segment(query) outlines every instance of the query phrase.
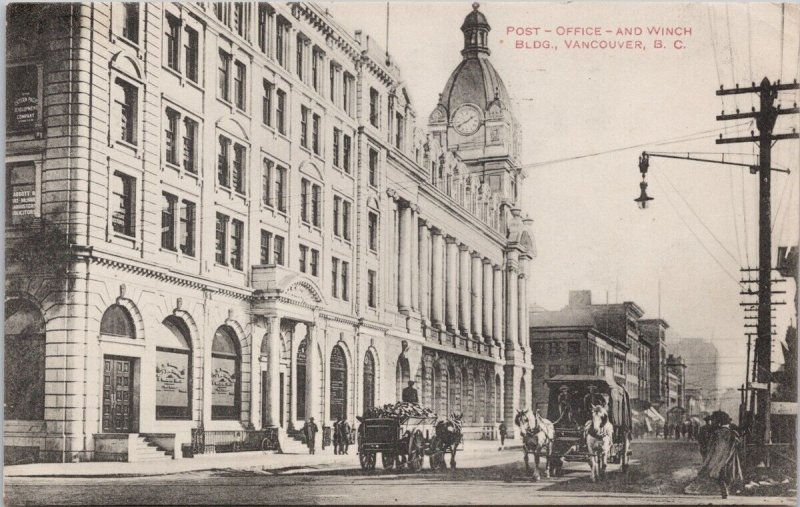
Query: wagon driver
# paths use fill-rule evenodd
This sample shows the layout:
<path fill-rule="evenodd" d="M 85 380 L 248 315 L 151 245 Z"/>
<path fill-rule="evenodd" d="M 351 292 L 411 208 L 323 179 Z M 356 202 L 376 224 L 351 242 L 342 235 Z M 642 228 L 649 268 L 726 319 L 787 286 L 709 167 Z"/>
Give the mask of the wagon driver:
<path fill-rule="evenodd" d="M 405 402 L 419 404 L 418 397 L 418 393 L 414 386 L 415 382 L 411 379 L 408 383 L 408 387 L 404 388 L 402 392 L 402 401 Z"/>
<path fill-rule="evenodd" d="M 605 398 L 601 394 L 597 392 L 597 388 L 594 384 L 590 384 L 587 386 L 588 392 L 584 397 L 583 402 L 583 407 L 588 419 L 591 418 L 592 408 L 593 406 L 597 405 L 605 407 L 606 406 L 606 402 Z"/>

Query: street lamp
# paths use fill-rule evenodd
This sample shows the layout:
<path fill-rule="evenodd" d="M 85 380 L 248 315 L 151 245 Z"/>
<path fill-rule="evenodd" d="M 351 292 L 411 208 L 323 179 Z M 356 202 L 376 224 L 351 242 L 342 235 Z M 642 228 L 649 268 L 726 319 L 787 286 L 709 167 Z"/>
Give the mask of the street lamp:
<path fill-rule="evenodd" d="M 642 175 L 642 180 L 639 185 L 640 187 L 640 196 L 633 200 L 638 203 L 639 208 L 643 210 L 648 207 L 648 202 L 653 200 L 653 198 L 647 195 L 646 190 L 648 185 L 645 179 L 649 165 L 649 158 L 647 153 L 643 152 L 639 159 L 639 168 Z"/>

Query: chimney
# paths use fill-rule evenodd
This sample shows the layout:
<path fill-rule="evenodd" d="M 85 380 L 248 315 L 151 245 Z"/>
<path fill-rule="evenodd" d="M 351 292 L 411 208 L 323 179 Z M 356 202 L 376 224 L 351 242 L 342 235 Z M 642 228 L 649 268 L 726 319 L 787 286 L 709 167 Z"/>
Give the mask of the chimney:
<path fill-rule="evenodd" d="M 591 305 L 591 290 L 580 290 L 576 291 L 569 291 L 569 306 L 573 308 L 578 307 L 586 307 Z"/>

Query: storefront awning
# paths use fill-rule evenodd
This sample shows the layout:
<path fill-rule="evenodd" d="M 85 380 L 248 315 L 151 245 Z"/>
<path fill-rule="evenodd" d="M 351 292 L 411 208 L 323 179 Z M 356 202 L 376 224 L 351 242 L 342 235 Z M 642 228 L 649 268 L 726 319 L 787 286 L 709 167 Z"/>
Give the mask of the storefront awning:
<path fill-rule="evenodd" d="M 651 419 L 655 422 L 659 422 L 663 423 L 664 419 L 659 412 L 654 409 L 651 407 L 645 411 L 645 416 Z"/>

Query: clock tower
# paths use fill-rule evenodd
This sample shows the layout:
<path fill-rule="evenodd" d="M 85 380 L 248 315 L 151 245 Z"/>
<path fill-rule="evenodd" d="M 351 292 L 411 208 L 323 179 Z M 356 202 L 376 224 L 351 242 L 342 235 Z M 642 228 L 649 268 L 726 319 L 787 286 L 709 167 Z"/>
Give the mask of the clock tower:
<path fill-rule="evenodd" d="M 452 153 L 466 165 L 468 171 L 490 185 L 494 195 L 499 197 L 503 208 L 501 215 L 506 223 L 511 209 L 518 207 L 518 189 L 523 176 L 519 161 L 520 127 L 514 115 L 510 98 L 503 81 L 491 62 L 488 38 L 491 28 L 478 3 L 473 3 L 471 12 L 466 16 L 461 27 L 463 34 L 462 60 L 451 74 L 429 119 L 430 132 L 446 152 Z"/>

